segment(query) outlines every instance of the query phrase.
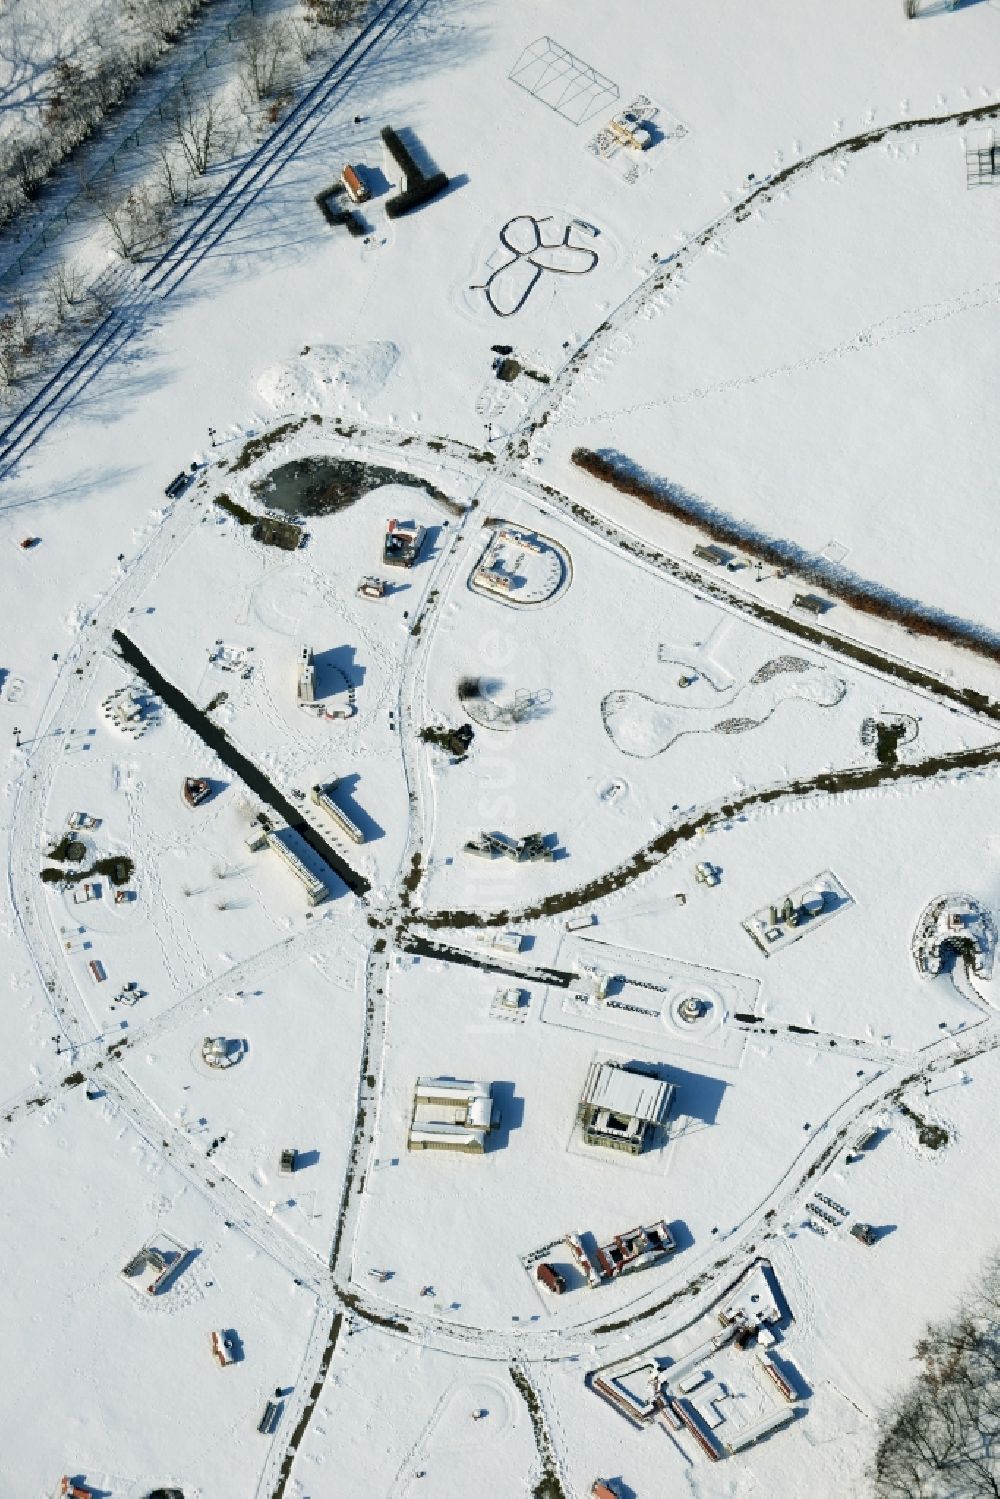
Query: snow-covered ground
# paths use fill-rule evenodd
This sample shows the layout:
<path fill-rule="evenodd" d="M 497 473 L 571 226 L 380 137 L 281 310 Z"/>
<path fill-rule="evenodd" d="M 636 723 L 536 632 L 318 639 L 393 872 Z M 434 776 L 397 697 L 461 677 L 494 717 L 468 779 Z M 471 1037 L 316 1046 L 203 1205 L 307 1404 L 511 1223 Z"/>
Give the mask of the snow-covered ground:
<path fill-rule="evenodd" d="M 1000 13 L 985 3 L 907 23 L 896 1 L 633 6 L 413 2 L 352 72 L 286 161 L 169 295 L 131 288 L 132 335 L 25 450 L 0 491 L 0 847 L 8 879 L 0 926 L 7 990 L 0 1061 L 4 1495 L 49 1496 L 66 1474 L 115 1499 L 174 1484 L 187 1499 L 441 1496 L 584 1495 L 601 1475 L 628 1495 L 866 1494 L 880 1409 L 909 1379 L 924 1322 L 949 1312 L 995 1242 L 990 1214 L 999 1006 L 991 962 L 920 976 L 911 945 L 921 911 L 950 892 L 1000 906 L 992 360 L 998 188 L 966 189 L 965 144 L 988 136 L 1000 92 L 992 70 Z M 800 1374 L 796 1419 L 761 1444 L 709 1464 L 691 1437 L 657 1421 L 638 1431 L 589 1386 L 595 1371 L 687 1354 L 729 1286 L 764 1257 L 785 1301 L 779 1348 Z M 802 580 L 694 555 L 705 535 L 581 474 L 575 447 L 609 450 L 746 528 L 978 629 L 975 651 L 838 603 L 816 620 L 793 606 Z M 583 1143 L 577 1106 L 592 1061 L 639 1065 L 676 1088 L 668 1130 L 637 1157 Z M 308 535 L 296 550 L 265 545 L 241 519 L 266 511 L 270 473 L 305 458 L 373 466 L 362 496 L 297 518 Z M 496 1115 L 482 1155 L 406 1150 L 417 1077 L 487 1080 Z M 593 1244 L 665 1220 L 677 1246 L 661 1263 L 595 1288 L 581 1282 L 565 1235 Z M 331 845 L 340 867 L 319 905 L 250 831 L 264 807 Z M 507 76 L 546 33 L 596 70 L 567 119 Z M 398 173 L 378 135 L 390 123 L 452 183 L 414 215 L 385 218 Z M 124 635 L 194 710 L 152 704 L 140 734 L 112 722 L 113 695 L 138 680 L 115 646 Z M 326 224 L 314 201 L 351 161 L 373 189 L 363 238 Z M 586 149 L 616 110 L 644 95 L 655 138 L 640 159 Z M 119 1272 L 159 1234 L 193 1252 L 156 1296 Z M 480 858 L 463 847 L 484 833 L 544 836 L 551 859 Z M 384 563 L 388 519 L 426 532 L 412 569 Z M 333 796 L 363 835 L 356 843 L 309 795 L 336 780 Z M 210 1333 L 234 1331 L 243 1356 L 223 1369 L 211 1358 Z M 314 652 L 316 705 L 296 702 L 301 647 Z M 790 924 L 783 905 L 827 887 L 821 914 Z M 539 1287 L 540 1259 L 568 1274 L 563 1297 Z M 222 1036 L 239 1060 L 213 1070 L 201 1048 Z M 209 780 L 207 801 L 185 805 L 185 777 Z M 380 599 L 356 591 L 370 574 L 391 585 Z"/>

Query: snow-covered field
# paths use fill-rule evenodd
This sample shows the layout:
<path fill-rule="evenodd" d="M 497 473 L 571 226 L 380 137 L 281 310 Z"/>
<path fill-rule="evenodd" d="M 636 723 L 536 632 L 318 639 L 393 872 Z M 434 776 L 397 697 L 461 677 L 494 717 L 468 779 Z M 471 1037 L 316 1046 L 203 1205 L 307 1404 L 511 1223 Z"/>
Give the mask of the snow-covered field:
<path fill-rule="evenodd" d="M 412 0 L 289 144 L 286 162 L 215 239 L 177 250 L 173 292 L 131 284 L 124 351 L 24 417 L 0 495 L 0 849 L 8 875 L 0 925 L 6 993 L 0 1062 L 2 1498 L 44 1499 L 66 1479 L 113 1499 L 173 1486 L 188 1499 L 453 1499 L 457 1494 L 582 1499 L 601 1476 L 625 1499 L 679 1492 L 710 1499 L 870 1493 L 880 1411 L 913 1375 L 913 1347 L 928 1319 L 947 1315 L 990 1251 L 999 998 L 992 965 L 1000 869 L 993 357 L 1000 185 L 966 186 L 966 155 L 1000 116 L 995 3 L 907 20 L 896 0 L 602 6 Z M 734 523 L 976 630 L 971 648 L 838 603 L 814 616 L 794 604 L 801 576 L 693 552 L 710 537 L 583 474 L 570 456 L 577 446 L 611 452 Z M 687 1403 L 724 1456 L 711 1463 L 661 1394 L 749 1270 L 778 1286 L 775 1359 L 796 1369 L 795 1418 L 758 1444 L 727 1452 L 765 1400 L 751 1355 L 726 1346 Z M 638 1068 L 675 1088 L 668 1126 L 637 1155 L 585 1143 L 579 1103 L 593 1062 Z M 407 1150 L 417 1078 L 488 1081 L 494 1116 L 481 1153 Z M 652 1266 L 587 1286 L 566 1236 L 595 1247 L 663 1222 L 675 1249 Z M 918 971 L 915 926 L 935 899 L 955 896 L 984 940 L 974 963 L 952 944 L 936 976 Z M 285 551 L 252 527 L 281 497 L 258 481 L 312 459 L 326 464 L 328 492 L 284 504 L 303 541 Z M 390 124 L 451 183 L 412 215 L 385 217 L 399 174 L 378 136 Z M 535 97 L 508 75 L 545 36 L 578 56 L 574 88 Z M 259 836 L 258 815 L 299 826 L 329 892 L 318 904 Z M 351 161 L 371 187 L 363 237 L 327 224 L 314 203 Z M 616 111 L 638 99 L 653 136 L 645 152 L 589 150 Z M 153 1296 L 120 1272 L 149 1244 L 191 1250 Z M 114 719 L 139 675 L 121 658 L 116 631 L 165 679 L 137 719 Z M 661 1381 L 655 1418 L 635 1426 L 593 1384 L 616 1374 L 633 1402 Z M 465 847 L 487 835 L 543 838 L 545 858 L 483 857 Z M 394 566 L 382 555 L 388 520 L 423 535 L 414 566 Z M 315 702 L 297 700 L 301 648 L 313 652 Z M 211 1333 L 233 1334 L 234 1364 L 212 1359 Z M 540 1262 L 567 1276 L 565 1296 L 538 1283 Z M 188 777 L 209 783 L 204 801 L 185 804 Z M 310 797 L 325 786 L 346 825 Z"/>

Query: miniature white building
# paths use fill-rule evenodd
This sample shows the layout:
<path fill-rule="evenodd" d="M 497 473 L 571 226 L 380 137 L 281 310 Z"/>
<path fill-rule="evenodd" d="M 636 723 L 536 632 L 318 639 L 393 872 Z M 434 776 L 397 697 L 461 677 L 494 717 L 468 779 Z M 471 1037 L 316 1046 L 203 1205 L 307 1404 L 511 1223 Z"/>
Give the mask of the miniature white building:
<path fill-rule="evenodd" d="M 305 645 L 300 648 L 298 668 L 297 691 L 297 698 L 299 702 L 315 702 L 315 672 L 312 649 Z"/>
<path fill-rule="evenodd" d="M 311 906 L 321 903 L 329 896 L 330 892 L 326 884 L 308 868 L 292 846 L 290 840 L 299 836 L 288 827 L 272 831 L 267 834 L 267 846 L 274 850 L 305 888 L 308 902 Z"/>
<path fill-rule="evenodd" d="M 342 832 L 354 842 L 359 844 L 365 841 L 363 832 L 337 803 L 333 799 L 331 794 L 337 784 L 337 778 L 333 778 L 326 786 L 318 784 L 311 788 L 311 799 L 335 822 Z"/>
<path fill-rule="evenodd" d="M 416 1083 L 407 1146 L 411 1150 L 453 1150 L 468 1153 L 483 1153 L 486 1136 L 493 1127 L 493 1106 L 489 1082 L 440 1077 L 420 1077 Z"/>
<path fill-rule="evenodd" d="M 309 905 L 317 905 L 328 898 L 330 891 L 325 882 L 309 868 L 296 850 L 296 844 L 305 850 L 304 841 L 299 833 L 287 826 L 272 829 L 265 820 L 256 819 L 246 840 L 246 846 L 252 853 L 267 848 L 274 850 L 305 888 Z"/>

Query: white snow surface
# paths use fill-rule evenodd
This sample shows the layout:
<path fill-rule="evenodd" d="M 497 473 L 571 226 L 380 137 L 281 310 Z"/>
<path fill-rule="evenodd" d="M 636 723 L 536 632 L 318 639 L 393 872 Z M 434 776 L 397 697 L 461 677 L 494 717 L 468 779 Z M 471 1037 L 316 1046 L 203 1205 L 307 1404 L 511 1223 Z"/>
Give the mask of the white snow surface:
<path fill-rule="evenodd" d="M 4 479 L 0 500 L 0 849 L 4 862 L 0 1155 L 4 1411 L 0 1498 L 55 1494 L 64 1474 L 116 1499 L 174 1485 L 189 1499 L 528 1497 L 546 1475 L 574 1499 L 602 1475 L 633 1495 L 867 1494 L 881 1411 L 914 1374 L 913 1347 L 928 1320 L 949 1315 L 993 1248 L 998 986 L 955 963 L 931 981 L 917 975 L 910 939 L 926 904 L 953 890 L 1000 908 L 994 400 L 996 186 L 967 190 L 964 147 L 993 125 L 959 116 L 997 106 L 998 7 L 980 3 L 908 23 L 895 0 L 599 4 L 416 2 L 323 113 L 315 131 L 170 298 L 140 303 L 127 350 L 80 388 Z M 732 1285 L 763 1260 L 781 1291 L 776 1353 L 800 1372 L 799 1418 L 757 1446 L 709 1464 L 687 1434 L 631 1426 L 589 1386 L 595 1371 L 689 1353 Z M 610 450 L 710 509 L 977 631 L 973 649 L 837 603 L 816 620 L 792 606 L 802 578 L 696 560 L 707 535 L 580 473 L 575 447 Z M 592 1060 L 651 1068 L 677 1088 L 669 1132 L 636 1157 L 583 1143 L 577 1105 Z M 497 1116 L 483 1155 L 406 1151 L 414 1082 L 423 1074 L 488 1079 Z M 313 459 L 373 467 L 359 494 L 318 515 L 298 504 L 304 544 L 286 552 L 253 536 L 276 467 Z M 577 125 L 509 80 L 523 49 L 546 33 L 615 82 L 619 94 Z M 229 763 L 235 750 L 333 854 L 328 900 L 314 907 L 281 861 L 246 843 L 266 800 Z M 489 541 L 503 525 L 556 542 L 565 572 L 549 598 L 526 561 L 521 599 L 469 586 Z M 574 1268 L 566 1234 L 594 1243 L 666 1220 L 678 1246 L 661 1264 L 592 1289 Z M 224 738 L 160 705 L 137 735 L 114 726 L 101 705 L 137 677 L 115 647 L 123 633 Z M 452 185 L 418 212 L 388 221 L 383 203 L 397 175 L 378 136 L 384 123 L 406 130 Z M 850 899 L 765 952 L 742 923 L 827 871 Z M 617 108 L 644 93 L 663 113 L 636 178 L 584 148 Z M 374 186 L 366 238 L 326 225 L 314 201 L 350 160 Z M 156 1297 L 128 1285 L 122 1267 L 161 1233 L 192 1252 Z M 463 846 L 483 832 L 544 836 L 553 858 L 481 860 Z M 386 566 L 381 547 L 388 518 L 426 532 L 413 568 Z M 333 794 L 364 833 L 354 844 L 308 796 L 336 780 Z M 300 648 L 314 651 L 320 713 L 295 701 Z M 241 1045 L 233 1067 L 210 1070 L 200 1048 L 219 1035 Z M 78 865 L 59 846 L 77 812 L 89 815 Z M 220 1369 L 209 1336 L 230 1329 L 243 1356 Z M 567 1273 L 562 1297 L 538 1285 L 540 1259 Z M 719 1392 L 711 1430 L 724 1442 L 736 1427 Z M 437 741 L 464 722 L 475 728 L 467 754 Z M 185 806 L 186 776 L 209 779 L 209 800 Z M 518 931 L 520 951 L 485 945 L 482 931 Z M 381 600 L 356 592 L 372 573 L 391 585 Z M 848 1233 L 860 1221 L 880 1231 L 870 1248 Z M 193 483 L 173 500 L 163 490 L 184 469 Z"/>

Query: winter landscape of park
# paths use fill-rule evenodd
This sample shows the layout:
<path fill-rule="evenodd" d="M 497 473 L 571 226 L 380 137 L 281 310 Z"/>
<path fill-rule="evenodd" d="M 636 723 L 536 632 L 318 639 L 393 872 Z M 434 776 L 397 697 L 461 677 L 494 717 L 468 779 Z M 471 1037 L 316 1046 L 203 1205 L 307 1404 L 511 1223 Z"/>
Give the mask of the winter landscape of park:
<path fill-rule="evenodd" d="M 1000 316 L 1000 0 L 575 0 L 10 0 L 0 11 L 0 924 L 0 1499 L 806 1499 L 967 1499 L 1000 1494 L 1000 1129 L 1000 637 L 995 409 Z"/>

